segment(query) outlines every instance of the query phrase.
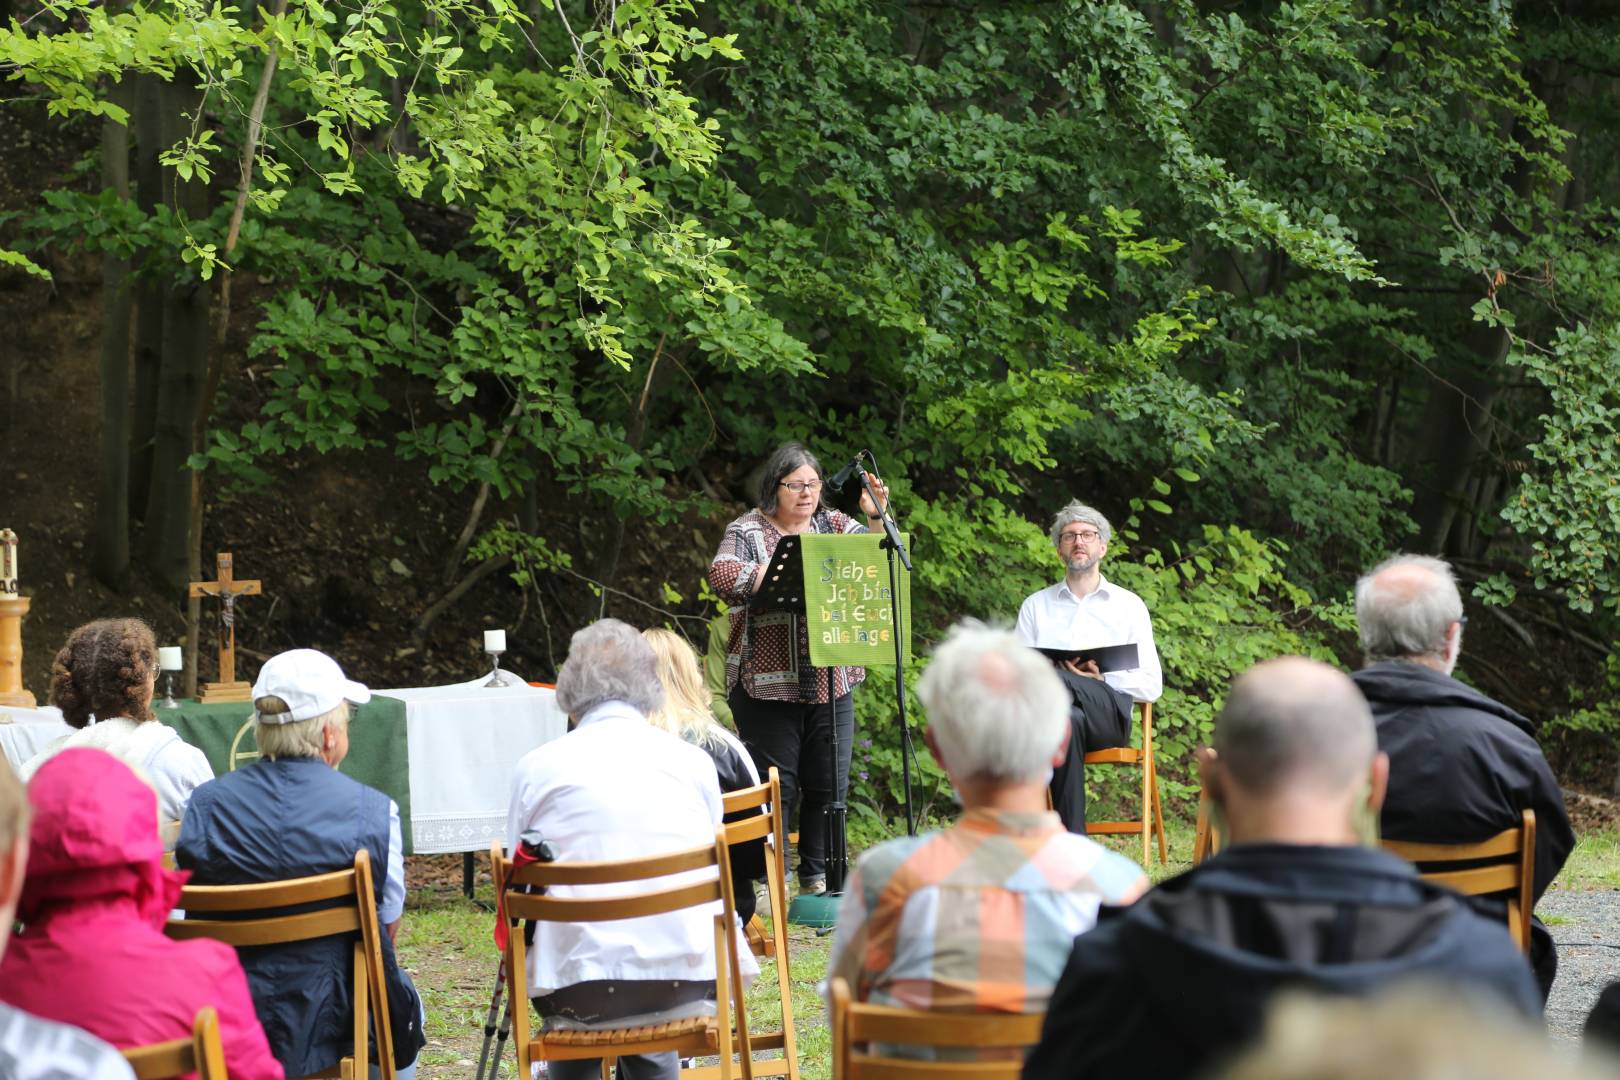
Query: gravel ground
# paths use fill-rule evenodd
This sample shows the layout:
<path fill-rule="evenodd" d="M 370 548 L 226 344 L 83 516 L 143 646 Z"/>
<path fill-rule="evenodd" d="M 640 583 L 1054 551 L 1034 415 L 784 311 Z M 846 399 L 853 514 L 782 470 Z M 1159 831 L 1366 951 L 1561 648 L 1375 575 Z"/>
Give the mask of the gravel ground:
<path fill-rule="evenodd" d="M 1545 895 L 1535 910 L 1548 926 L 1559 949 L 1558 971 L 1546 1009 L 1547 1028 L 1557 1042 L 1577 1042 L 1587 1015 L 1601 990 L 1620 976 L 1620 892 L 1610 890 L 1554 891 Z"/>

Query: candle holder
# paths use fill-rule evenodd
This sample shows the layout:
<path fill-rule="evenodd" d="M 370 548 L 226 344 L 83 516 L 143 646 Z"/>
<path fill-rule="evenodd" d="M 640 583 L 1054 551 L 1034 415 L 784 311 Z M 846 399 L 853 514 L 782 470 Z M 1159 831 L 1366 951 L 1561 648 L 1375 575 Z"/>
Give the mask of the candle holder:
<path fill-rule="evenodd" d="M 175 672 L 171 670 L 164 670 L 163 674 L 164 678 L 164 696 L 158 707 L 169 709 L 179 709 L 179 702 L 174 696 L 174 689 L 173 685 Z"/>
<path fill-rule="evenodd" d="M 517 685 L 500 667 L 500 658 L 505 649 L 486 649 L 486 653 L 490 656 L 492 663 L 491 677 L 483 683 L 483 688 L 507 688 Z"/>

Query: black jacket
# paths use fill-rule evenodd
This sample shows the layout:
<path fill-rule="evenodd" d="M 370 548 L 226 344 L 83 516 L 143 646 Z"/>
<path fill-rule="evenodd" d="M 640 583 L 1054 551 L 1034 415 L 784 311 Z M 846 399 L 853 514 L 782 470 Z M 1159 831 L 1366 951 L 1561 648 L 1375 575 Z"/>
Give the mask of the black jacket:
<path fill-rule="evenodd" d="M 1530 720 L 1451 677 L 1412 663 L 1384 662 L 1371 665 L 1352 676 L 1371 706 L 1377 727 L 1379 748 L 1390 757 L 1389 785 L 1380 820 L 1381 836 L 1393 840 L 1434 843 L 1470 843 L 1518 825 L 1523 808 L 1536 814 L 1535 897 L 1538 901 L 1557 875 L 1576 842 L 1559 785 L 1536 742 Z"/>
<path fill-rule="evenodd" d="M 1347 994 L 1369 993 L 1404 979 L 1421 978 L 1456 983 L 1497 997 L 1519 1012 L 1539 1018 L 1542 1002 L 1528 966 L 1501 923 L 1486 920 L 1448 891 L 1422 881 L 1409 864 L 1369 848 L 1258 844 L 1240 845 L 1150 891 L 1138 904 L 1079 936 L 1051 1002 L 1040 1043 L 1026 1063 L 1023 1080 L 1197 1076 L 1212 1070 L 1258 1035 L 1272 994 L 1291 986 Z"/>

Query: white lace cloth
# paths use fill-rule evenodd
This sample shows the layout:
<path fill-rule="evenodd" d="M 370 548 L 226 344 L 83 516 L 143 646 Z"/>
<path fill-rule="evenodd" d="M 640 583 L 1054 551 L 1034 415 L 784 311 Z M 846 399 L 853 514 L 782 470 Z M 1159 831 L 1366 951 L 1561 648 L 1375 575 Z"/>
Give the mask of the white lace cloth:
<path fill-rule="evenodd" d="M 405 701 L 409 752 L 411 852 L 421 854 L 487 850 L 492 842 L 503 841 L 516 764 L 528 751 L 566 733 L 566 716 L 556 709 L 554 690 L 521 685 L 503 689 L 484 688 L 485 677 L 468 683 L 437 687 L 378 690 L 374 692 Z"/>

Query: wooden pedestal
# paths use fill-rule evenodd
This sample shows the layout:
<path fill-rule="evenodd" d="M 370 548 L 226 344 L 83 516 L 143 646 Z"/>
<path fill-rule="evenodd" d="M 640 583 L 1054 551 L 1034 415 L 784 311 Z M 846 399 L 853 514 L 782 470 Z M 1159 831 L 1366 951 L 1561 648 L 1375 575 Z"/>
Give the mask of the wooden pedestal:
<path fill-rule="evenodd" d="M 239 681 L 231 682 L 211 682 L 202 684 L 198 697 L 199 703 L 212 704 L 230 702 L 244 702 L 251 701 L 251 683 Z"/>
<path fill-rule="evenodd" d="M 34 695 L 23 688 L 21 678 L 22 647 L 21 623 L 31 604 L 31 599 L 26 597 L 0 599 L 0 705 L 30 708 L 37 706 Z"/>

